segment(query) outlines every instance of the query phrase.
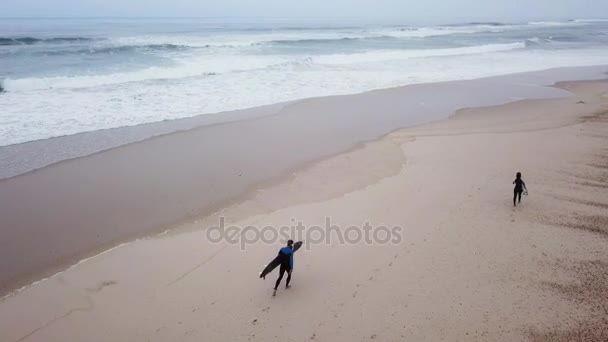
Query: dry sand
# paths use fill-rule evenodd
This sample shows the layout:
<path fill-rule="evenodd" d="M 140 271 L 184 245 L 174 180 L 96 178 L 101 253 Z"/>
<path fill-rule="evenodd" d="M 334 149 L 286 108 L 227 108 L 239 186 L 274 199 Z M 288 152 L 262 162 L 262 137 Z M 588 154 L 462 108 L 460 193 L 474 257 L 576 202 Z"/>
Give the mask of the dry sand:
<path fill-rule="evenodd" d="M 346 152 L 312 163 L 287 176 L 262 186 L 213 215 L 197 218 L 166 234 L 129 243 L 83 263 L 0 302 L 0 341 L 345 341 L 368 340 L 391 341 L 608 341 L 608 81 L 560 83 L 574 95 L 565 98 L 523 101 L 491 107 L 462 110 L 448 120 L 400 130 Z M 403 226 L 400 244 L 317 244 L 296 254 L 293 287 L 270 297 L 276 271 L 264 281 L 257 278 L 257 273 L 282 245 L 257 243 L 242 251 L 238 245 L 208 242 L 204 228 L 217 223 L 219 215 L 240 226 L 292 225 L 292 217 L 308 226 L 324 223 L 326 216 L 342 228 L 365 223 Z M 521 171 L 531 193 L 517 209 L 511 205 L 512 183 L 516 171 Z"/>

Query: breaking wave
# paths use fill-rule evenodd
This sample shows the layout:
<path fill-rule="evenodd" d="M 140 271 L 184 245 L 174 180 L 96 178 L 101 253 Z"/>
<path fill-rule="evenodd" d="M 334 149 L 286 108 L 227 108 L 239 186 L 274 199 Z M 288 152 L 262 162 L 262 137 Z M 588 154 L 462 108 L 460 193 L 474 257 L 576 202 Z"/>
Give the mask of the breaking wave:
<path fill-rule="evenodd" d="M 219 57 L 213 60 L 209 57 L 199 60 L 194 60 L 171 67 L 152 67 L 136 71 L 101 75 L 85 75 L 38 78 L 5 79 L 2 85 L 6 91 L 30 91 L 63 88 L 87 88 L 122 83 L 177 79 L 192 77 L 202 77 L 213 76 L 233 72 L 270 69 L 275 70 L 307 67 L 313 64 L 329 66 L 380 62 L 397 60 L 418 59 L 449 56 L 484 54 L 526 48 L 526 42 L 503 44 L 491 44 L 465 47 L 436 49 L 402 50 L 396 51 L 388 50 L 374 51 L 361 53 L 321 55 L 295 58 L 284 56 L 262 56 L 232 59 L 225 57 Z"/>
<path fill-rule="evenodd" d="M 88 42 L 93 41 L 99 39 L 84 37 L 58 37 L 46 38 L 24 37 L 0 37 L 0 45 L 30 45 L 44 43 L 54 44 L 63 43 Z"/>
<path fill-rule="evenodd" d="M 381 62 L 388 61 L 410 59 L 417 59 L 452 56 L 481 54 L 506 51 L 518 49 L 522 49 L 526 47 L 526 43 L 522 42 L 498 44 L 491 44 L 465 47 L 438 49 L 408 50 L 394 51 L 379 51 L 351 54 L 339 54 L 320 56 L 315 59 L 317 63 L 340 65 Z"/>

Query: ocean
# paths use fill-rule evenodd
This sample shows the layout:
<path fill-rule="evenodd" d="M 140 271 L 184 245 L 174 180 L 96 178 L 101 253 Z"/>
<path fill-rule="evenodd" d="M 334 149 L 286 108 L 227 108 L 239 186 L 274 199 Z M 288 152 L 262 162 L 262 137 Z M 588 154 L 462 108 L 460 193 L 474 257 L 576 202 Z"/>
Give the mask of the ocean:
<path fill-rule="evenodd" d="M 468 79 L 558 67 L 608 64 L 608 20 L 574 20 L 558 22 L 500 23 L 472 23 L 420 26 L 402 24 L 364 25 L 346 21 L 320 22 L 282 20 L 164 19 L 0 19 L 0 146 L 4 146 L 77 133 L 190 117 L 311 97 L 347 94 L 417 83 Z"/>

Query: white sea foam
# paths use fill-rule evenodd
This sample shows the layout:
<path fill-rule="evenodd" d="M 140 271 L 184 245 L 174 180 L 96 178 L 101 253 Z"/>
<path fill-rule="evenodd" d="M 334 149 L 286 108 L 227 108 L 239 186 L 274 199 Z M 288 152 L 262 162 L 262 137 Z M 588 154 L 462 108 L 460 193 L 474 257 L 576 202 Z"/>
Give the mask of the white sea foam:
<path fill-rule="evenodd" d="M 578 21 L 565 21 L 567 22 L 559 21 L 540 21 L 536 22 L 529 22 L 528 25 L 537 26 L 546 26 L 550 27 L 563 26 L 579 26 L 584 24 L 584 22 Z"/>
<path fill-rule="evenodd" d="M 151 67 L 130 72 L 115 73 L 96 75 L 85 75 L 15 79 L 7 78 L 2 83 L 5 90 L 9 92 L 19 92 L 71 88 L 89 88 L 123 83 L 162 80 L 179 79 L 198 76 L 213 76 L 218 74 L 259 69 L 282 63 L 286 60 L 280 57 L 256 56 L 243 56 L 227 55 L 219 56 L 209 55 L 198 58 L 176 59 L 174 66 L 166 67 Z"/>
<path fill-rule="evenodd" d="M 420 38 L 460 34 L 466 34 L 484 32 L 501 32 L 505 30 L 514 28 L 514 26 L 501 26 L 481 25 L 474 24 L 476 25 L 460 26 L 456 27 L 444 26 L 421 28 L 409 28 L 393 29 L 382 31 L 383 30 L 375 31 L 379 34 L 391 37 L 400 38 Z"/>
<path fill-rule="evenodd" d="M 349 64 L 372 63 L 388 61 L 425 58 L 480 54 L 513 50 L 525 48 L 525 42 L 515 42 L 517 43 L 497 44 L 492 44 L 467 47 L 440 49 L 389 51 L 377 51 L 354 54 L 341 54 L 322 56 L 316 57 L 314 60 L 319 63 L 326 64 Z"/>
<path fill-rule="evenodd" d="M 123 83 L 161 80 L 180 79 L 201 76 L 214 76 L 225 73 L 257 70 L 277 66 L 310 64 L 312 62 L 331 65 L 339 65 L 367 63 L 394 60 L 489 53 L 524 48 L 525 42 L 503 44 L 492 44 L 458 48 L 391 51 L 375 51 L 356 54 L 338 54 L 312 57 L 296 58 L 287 56 L 225 55 L 208 55 L 192 58 L 184 58 L 176 59 L 176 65 L 169 67 L 152 67 L 131 72 L 96 75 L 70 76 L 14 79 L 8 78 L 1 83 L 7 92 L 19 92 L 71 88 L 89 88 Z"/>
<path fill-rule="evenodd" d="M 220 34 L 196 37 L 184 35 L 142 35 L 116 38 L 109 41 L 96 43 L 102 46 L 136 46 L 171 45 L 198 48 L 239 48 L 250 47 L 277 42 L 293 42 L 317 40 L 365 39 L 386 37 L 401 38 L 420 38 L 458 34 L 467 34 L 479 32 L 499 32 L 518 27 L 513 25 L 497 26 L 478 24 L 463 26 L 457 26 L 413 27 L 414 26 L 367 29 L 338 29 L 333 31 L 327 30 L 308 30 L 300 32 L 279 31 L 250 34 Z"/>
<path fill-rule="evenodd" d="M 608 22 L 608 19 L 604 18 L 599 18 L 595 19 L 575 19 L 574 22 L 585 23 L 605 22 Z"/>

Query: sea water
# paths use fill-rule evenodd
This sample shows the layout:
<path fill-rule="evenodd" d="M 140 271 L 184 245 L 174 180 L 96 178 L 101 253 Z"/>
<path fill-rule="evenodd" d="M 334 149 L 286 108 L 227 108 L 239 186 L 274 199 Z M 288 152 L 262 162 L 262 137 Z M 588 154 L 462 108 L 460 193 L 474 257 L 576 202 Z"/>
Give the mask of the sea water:
<path fill-rule="evenodd" d="M 354 93 L 409 84 L 465 79 L 558 67 L 608 64 L 608 20 L 572 20 L 560 22 L 500 23 L 473 23 L 420 26 L 401 24 L 364 24 L 341 21 L 314 22 L 303 20 L 266 20 L 192 19 L 0 19 L 0 146 L 84 132 L 215 113 L 310 97 Z"/>

